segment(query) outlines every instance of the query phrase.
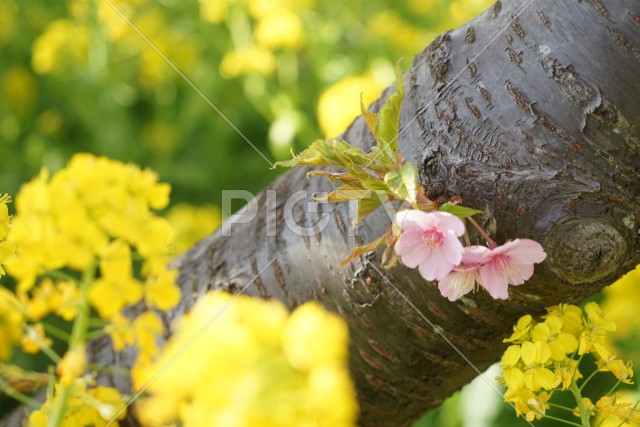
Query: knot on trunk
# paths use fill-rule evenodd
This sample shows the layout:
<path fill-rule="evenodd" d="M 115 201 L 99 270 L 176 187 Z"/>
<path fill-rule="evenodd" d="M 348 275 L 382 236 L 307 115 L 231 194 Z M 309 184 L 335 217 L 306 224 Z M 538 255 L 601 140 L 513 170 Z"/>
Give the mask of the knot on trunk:
<path fill-rule="evenodd" d="M 625 262 L 628 246 L 624 235 L 616 226 L 606 219 L 587 217 L 572 217 L 552 227 L 546 236 L 544 246 L 548 254 L 547 265 L 556 275 L 573 285 L 588 284 L 603 280 L 617 273 Z"/>

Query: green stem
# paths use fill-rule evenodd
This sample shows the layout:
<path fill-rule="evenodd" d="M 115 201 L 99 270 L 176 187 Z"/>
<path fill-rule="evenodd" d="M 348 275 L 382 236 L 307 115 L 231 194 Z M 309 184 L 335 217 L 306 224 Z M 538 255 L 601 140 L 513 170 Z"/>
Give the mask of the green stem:
<path fill-rule="evenodd" d="M 579 411 L 581 421 L 583 427 L 590 427 L 590 415 L 586 409 L 582 397 L 580 390 L 579 390 L 576 382 L 572 379 L 569 389 L 573 395 L 576 401 Z"/>
<path fill-rule="evenodd" d="M 561 405 L 552 403 L 548 403 L 549 406 L 552 407 L 565 410 L 573 413 L 574 411 L 574 409 Z"/>
<path fill-rule="evenodd" d="M 555 417 L 544 414 L 544 418 L 549 419 L 556 421 L 561 422 L 565 424 L 571 425 L 579 427 L 583 427 L 583 424 L 580 424 L 570 421 Z"/>
<path fill-rule="evenodd" d="M 612 394 L 618 387 L 621 383 L 621 382 L 619 379 L 614 385 L 605 395 L 606 396 L 608 396 Z"/>
<path fill-rule="evenodd" d="M 42 404 L 29 396 L 20 392 L 11 386 L 5 381 L 0 377 L 0 389 L 3 393 L 12 398 L 29 407 L 38 408 Z"/>
<path fill-rule="evenodd" d="M 88 287 L 94 281 L 95 275 L 95 265 L 92 265 L 83 272 L 80 284 L 81 300 L 75 320 L 72 329 L 69 345 L 68 352 L 77 350 L 85 344 L 89 321 L 90 309 L 88 302 Z M 57 427 L 61 426 L 64 416 L 67 404 L 73 389 L 73 384 L 61 386 L 58 397 L 50 417 L 49 416 L 47 427 Z"/>
<path fill-rule="evenodd" d="M 87 333 L 86 338 L 89 341 L 91 341 L 97 338 L 104 336 L 108 335 L 107 334 L 104 330 L 100 329 L 97 329 Z"/>
<path fill-rule="evenodd" d="M 579 391 L 582 392 L 582 391 L 586 385 L 599 371 L 596 368 L 596 370 L 592 372 L 590 376 L 585 379 L 579 388 Z"/>
<path fill-rule="evenodd" d="M 74 277 L 66 273 L 59 270 L 47 270 L 44 274 L 47 276 L 51 277 L 51 278 L 63 281 L 76 281 L 78 280 Z"/>
<path fill-rule="evenodd" d="M 68 343 L 69 342 L 71 337 L 70 334 L 63 330 L 51 324 L 42 321 L 41 323 L 47 333 L 48 334 L 52 336 L 62 340 Z"/>
<path fill-rule="evenodd" d="M 115 366 L 108 366 L 91 363 L 87 364 L 87 368 L 92 371 L 107 373 L 112 374 L 116 374 L 120 375 L 127 376 L 131 375 L 131 369 L 122 368 Z"/>
<path fill-rule="evenodd" d="M 39 343 L 40 345 L 40 350 L 52 361 L 56 364 L 60 362 L 61 358 L 52 348 L 47 345 L 43 343 Z"/>

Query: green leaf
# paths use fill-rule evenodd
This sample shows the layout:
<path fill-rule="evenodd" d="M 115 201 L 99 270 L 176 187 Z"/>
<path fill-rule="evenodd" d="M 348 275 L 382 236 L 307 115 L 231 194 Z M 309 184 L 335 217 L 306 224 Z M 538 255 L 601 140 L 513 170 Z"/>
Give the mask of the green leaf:
<path fill-rule="evenodd" d="M 389 172 L 385 175 L 384 180 L 391 193 L 399 199 L 407 201 L 413 205 L 416 201 L 419 185 L 418 187 L 417 176 L 418 172 L 416 166 L 412 163 L 405 163 L 400 169 Z"/>
<path fill-rule="evenodd" d="M 361 96 L 361 111 L 364 119 L 371 132 L 376 140 L 378 140 L 378 116 L 370 111 L 368 109 L 364 102 L 362 95 Z"/>
<path fill-rule="evenodd" d="M 450 213 L 461 219 L 464 219 L 473 215 L 483 213 L 483 211 L 478 210 L 469 208 L 452 203 L 448 202 L 440 205 L 439 211 L 446 212 Z"/>
<path fill-rule="evenodd" d="M 361 170 L 367 166 L 370 162 L 369 156 L 360 149 L 340 140 L 316 140 L 305 150 L 290 160 L 275 162 L 274 167 L 281 166 L 285 167 L 302 166 L 328 166 L 332 167 L 345 168 L 350 171 L 355 170 Z"/>
<path fill-rule="evenodd" d="M 404 96 L 404 90 L 402 74 L 400 67 L 400 60 L 395 65 L 396 77 L 395 91 L 387 96 L 384 104 L 379 113 L 375 114 L 368 110 L 361 98 L 361 109 L 363 117 L 375 139 L 378 145 L 372 149 L 371 157 L 376 163 L 386 165 L 395 165 L 399 164 L 398 134 L 401 104 Z"/>
<path fill-rule="evenodd" d="M 375 251 L 379 246 L 385 245 L 387 240 L 386 238 L 386 234 L 384 234 L 377 239 L 367 245 L 359 246 L 353 249 L 351 253 L 347 258 L 340 262 L 340 267 L 344 266 L 350 262 L 358 256 Z"/>
<path fill-rule="evenodd" d="M 404 90 L 402 74 L 400 67 L 400 60 L 395 65 L 396 79 L 395 92 L 388 96 L 384 105 L 378 115 L 378 127 L 377 125 L 378 144 L 382 151 L 386 153 L 388 157 L 396 162 L 399 156 L 398 141 L 398 134 L 401 105 L 404 95 Z"/>
<path fill-rule="evenodd" d="M 352 226 L 354 227 L 365 219 L 369 215 L 381 206 L 388 198 L 384 192 L 380 192 L 370 191 L 370 197 L 366 198 L 362 198 L 358 200 L 357 216 L 352 222 Z"/>
<path fill-rule="evenodd" d="M 327 196 L 323 197 L 318 197 L 314 196 L 314 199 L 318 201 L 329 202 L 343 202 L 353 200 L 359 200 L 371 198 L 372 194 L 372 191 L 358 187 L 349 185 L 344 185 L 327 194 Z"/>
<path fill-rule="evenodd" d="M 325 176 L 329 181 L 349 185 L 360 185 L 360 179 L 354 177 L 348 173 L 340 172 L 331 172 L 323 170 L 315 170 L 307 173 L 307 177 L 316 175 Z"/>

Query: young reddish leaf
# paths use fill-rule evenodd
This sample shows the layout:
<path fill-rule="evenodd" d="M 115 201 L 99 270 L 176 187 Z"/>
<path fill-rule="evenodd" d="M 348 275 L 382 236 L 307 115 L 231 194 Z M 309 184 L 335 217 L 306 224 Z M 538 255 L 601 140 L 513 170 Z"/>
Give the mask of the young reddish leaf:
<path fill-rule="evenodd" d="M 366 245 L 355 247 L 347 258 L 340 262 L 340 268 L 351 262 L 352 260 L 361 255 L 375 251 L 379 247 L 386 244 L 386 234 L 383 234 L 382 236 L 370 243 Z"/>

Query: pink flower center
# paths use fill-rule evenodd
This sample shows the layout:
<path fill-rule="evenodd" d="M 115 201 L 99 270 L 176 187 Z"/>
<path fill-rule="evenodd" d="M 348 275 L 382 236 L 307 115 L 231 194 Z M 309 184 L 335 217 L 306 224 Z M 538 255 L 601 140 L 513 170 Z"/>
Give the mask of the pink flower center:
<path fill-rule="evenodd" d="M 431 228 L 423 232 L 422 238 L 425 245 L 429 247 L 430 249 L 434 249 L 442 245 L 443 239 L 442 233 L 435 228 Z"/>
<path fill-rule="evenodd" d="M 511 265 L 510 260 L 505 254 L 499 254 L 492 258 L 492 263 L 494 268 L 498 275 L 505 275 L 511 269 Z"/>

